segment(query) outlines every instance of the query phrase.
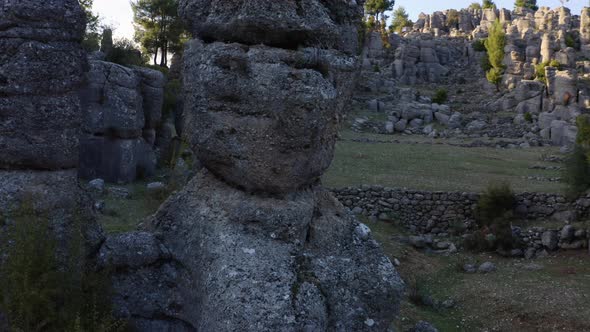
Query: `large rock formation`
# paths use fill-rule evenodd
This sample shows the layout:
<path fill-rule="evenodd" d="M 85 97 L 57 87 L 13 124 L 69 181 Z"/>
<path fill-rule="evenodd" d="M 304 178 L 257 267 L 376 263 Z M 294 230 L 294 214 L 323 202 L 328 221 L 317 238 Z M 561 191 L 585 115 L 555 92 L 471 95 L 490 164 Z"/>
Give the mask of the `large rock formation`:
<path fill-rule="evenodd" d="M 113 277 L 118 315 L 130 317 L 133 326 L 143 331 L 385 331 L 397 312 L 403 284 L 392 264 L 372 238 L 368 227 L 355 221 L 334 198 L 318 184 L 318 179 L 331 161 L 338 118 L 352 91 L 357 61 L 355 50 L 340 46 L 343 40 L 352 38 L 362 16 L 362 2 L 300 1 L 301 11 L 287 4 L 252 1 L 236 6 L 227 2 L 181 0 L 181 11 L 199 39 L 191 41 L 184 55 L 187 124 L 184 131 L 205 168 L 181 191 L 171 197 L 154 216 L 143 222 L 143 232 L 122 235 L 107 240 L 100 252 L 99 260 L 103 266 L 115 269 Z M 296 49 L 278 40 L 293 40 L 303 47 Z M 310 25 L 322 32 L 313 36 L 307 33 Z"/>
<path fill-rule="evenodd" d="M 78 150 L 82 115 L 79 94 L 84 80 L 83 73 L 86 67 L 86 58 L 80 44 L 85 27 L 85 15 L 77 0 L 55 0 L 49 1 L 27 0 L 6 0 L 0 7 L 0 120 L 0 204 L 0 241 L 4 243 L 6 234 L 4 226 L 13 224 L 15 214 L 32 212 L 46 220 L 58 241 L 58 259 L 63 262 L 68 238 L 81 229 L 75 226 L 81 224 L 86 240 L 91 247 L 99 246 L 103 235 L 86 208 L 90 206 L 79 188 L 77 180 Z"/>
<path fill-rule="evenodd" d="M 80 162 L 80 176 L 85 179 L 102 178 L 110 182 L 131 182 L 141 175 L 150 175 L 154 173 L 156 165 L 156 153 L 153 149 L 156 137 L 156 130 L 160 123 L 164 98 L 165 76 L 156 70 L 138 67 L 129 68 L 112 63 L 90 59 L 90 71 L 86 74 L 88 85 L 85 91 L 84 119 L 83 126 L 84 135 L 81 141 Z"/>
<path fill-rule="evenodd" d="M 84 14 L 77 2 L 73 1 L 3 1 L 0 11 L 0 115 L 0 168 L 43 169 L 47 170 L 75 168 L 78 160 L 78 139 L 80 127 L 80 105 L 78 90 L 83 81 L 83 73 L 86 63 L 83 51 L 79 45 L 84 29 Z"/>

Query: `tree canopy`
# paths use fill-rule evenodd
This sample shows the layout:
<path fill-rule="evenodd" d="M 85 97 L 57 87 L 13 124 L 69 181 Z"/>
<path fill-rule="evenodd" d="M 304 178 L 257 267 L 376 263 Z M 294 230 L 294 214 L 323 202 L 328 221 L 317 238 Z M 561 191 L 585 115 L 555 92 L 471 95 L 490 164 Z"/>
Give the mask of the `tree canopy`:
<path fill-rule="evenodd" d="M 385 13 L 385 12 L 393 9 L 395 2 L 395 0 L 367 0 L 365 3 L 365 9 L 367 14 L 370 15 L 378 16 L 381 14 Z"/>
<path fill-rule="evenodd" d="M 413 23 L 410 19 L 409 21 L 409 16 L 404 7 L 398 7 L 393 13 L 393 17 L 391 26 L 390 27 L 391 30 L 399 33 L 403 31 L 403 28 L 408 27 L 412 27 Z"/>
<path fill-rule="evenodd" d="M 88 51 L 97 51 L 99 48 L 100 36 L 99 27 L 99 23 L 100 19 L 98 15 L 94 14 L 92 10 L 94 0 L 79 0 L 79 2 L 84 11 L 86 15 L 86 30 L 82 44 L 84 48 Z"/>
<path fill-rule="evenodd" d="M 533 10 L 538 10 L 537 1 L 535 0 L 516 0 L 515 3 L 515 7 L 520 8 L 525 8 Z"/>
<path fill-rule="evenodd" d="M 481 4 L 477 2 L 474 2 L 470 4 L 468 8 L 470 9 L 481 10 L 482 8 Z"/>
<path fill-rule="evenodd" d="M 182 49 L 182 44 L 186 35 L 182 23 L 177 14 L 178 0 L 136 0 L 131 2 L 132 9 L 134 14 L 135 40 L 140 44 L 144 53 L 153 55 L 154 65 L 158 65 L 158 57 L 160 54 L 160 66 L 167 67 L 168 61 L 168 54 L 171 52 L 176 52 Z"/>
<path fill-rule="evenodd" d="M 482 6 L 484 10 L 485 9 L 496 8 L 496 4 L 491 0 L 483 0 Z"/>

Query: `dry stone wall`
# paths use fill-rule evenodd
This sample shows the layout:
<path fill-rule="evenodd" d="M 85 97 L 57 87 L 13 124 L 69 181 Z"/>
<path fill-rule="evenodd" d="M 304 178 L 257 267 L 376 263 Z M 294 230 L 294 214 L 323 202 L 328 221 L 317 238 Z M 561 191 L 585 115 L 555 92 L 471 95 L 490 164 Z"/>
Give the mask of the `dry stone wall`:
<path fill-rule="evenodd" d="M 361 214 L 368 217 L 372 216 L 387 220 L 398 220 L 410 230 L 417 233 L 429 233 L 447 235 L 451 232 L 462 233 L 475 228 L 474 211 L 479 197 L 478 193 L 456 192 L 434 192 L 405 190 L 376 186 L 364 186 L 356 188 L 333 189 L 333 193 L 340 202 L 356 214 Z M 574 202 L 568 202 L 563 195 L 542 193 L 518 193 L 517 197 L 518 203 L 516 210 L 517 216 L 530 220 L 548 219 L 554 216 L 560 217 L 560 213 L 567 212 L 580 217 L 589 215 L 590 209 L 590 196 L 581 198 Z"/>

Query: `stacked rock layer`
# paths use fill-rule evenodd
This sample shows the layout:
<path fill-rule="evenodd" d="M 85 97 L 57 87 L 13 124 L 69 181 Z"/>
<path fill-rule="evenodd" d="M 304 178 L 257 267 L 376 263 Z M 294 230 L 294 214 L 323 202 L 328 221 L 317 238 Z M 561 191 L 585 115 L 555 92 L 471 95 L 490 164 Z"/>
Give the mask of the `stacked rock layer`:
<path fill-rule="evenodd" d="M 98 245 L 102 236 L 100 230 L 84 207 L 84 199 L 77 182 L 78 149 L 82 115 L 79 94 L 84 81 L 83 74 L 87 66 L 85 54 L 80 45 L 85 28 L 85 15 L 77 0 L 4 0 L 0 5 L 0 217 L 4 222 L 0 227 L 13 222 L 12 215 L 25 212 L 23 205 L 32 206 L 36 215 L 45 217 L 58 240 L 59 247 L 64 245 L 73 229 L 74 220 L 82 223 L 86 238 L 93 245 Z M 8 234 L 0 228 L 0 238 Z"/>
<path fill-rule="evenodd" d="M 100 251 L 100 263 L 117 271 L 113 277 L 119 315 L 131 317 L 134 325 L 142 330 L 213 331 L 386 331 L 399 308 L 403 282 L 367 227 L 346 213 L 342 205 L 319 185 L 319 178 L 331 162 L 340 111 L 349 100 L 358 66 L 356 41 L 362 14 L 362 1 L 205 1 L 185 0 L 180 3 L 181 14 L 188 22 L 197 38 L 190 42 L 184 55 L 185 115 L 187 121 L 183 132 L 205 168 L 180 192 L 172 196 L 157 213 L 143 224 L 143 231 L 110 238 Z M 164 284 L 158 276 L 166 276 Z"/>

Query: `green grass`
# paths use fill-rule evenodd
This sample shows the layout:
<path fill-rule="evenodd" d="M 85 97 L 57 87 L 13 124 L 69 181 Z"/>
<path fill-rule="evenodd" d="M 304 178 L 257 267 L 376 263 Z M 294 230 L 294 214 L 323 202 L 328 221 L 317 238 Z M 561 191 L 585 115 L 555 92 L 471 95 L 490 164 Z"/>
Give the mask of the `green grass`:
<path fill-rule="evenodd" d="M 413 303 L 406 298 L 402 303 L 399 319 L 394 322 L 395 330 L 406 331 L 420 320 L 429 321 L 442 332 L 453 331 L 589 331 L 590 325 L 586 318 L 590 313 L 590 305 L 587 299 L 590 294 L 590 256 L 580 251 L 561 252 L 547 258 L 530 261 L 518 259 L 506 259 L 490 253 L 475 254 L 463 251 L 450 256 L 432 254 L 416 250 L 398 239 L 406 234 L 406 230 L 392 223 L 382 222 L 366 222 L 371 229 L 376 240 L 380 242 L 386 255 L 392 258 L 397 258 L 401 263 L 397 270 L 410 287 L 417 284 L 421 293 L 430 295 L 434 299 L 440 301 L 452 299 L 458 304 L 452 309 L 436 309 Z M 489 274 L 464 274 L 460 268 L 466 262 L 480 262 L 491 261 L 497 266 L 497 271 Z M 530 263 L 541 264 L 542 270 L 529 270 L 524 267 Z"/>
<path fill-rule="evenodd" d="M 407 143 L 401 140 L 409 140 L 400 136 L 371 135 L 357 136 L 388 141 L 399 138 L 401 143 L 369 143 L 344 140 L 337 143 L 335 159 L 323 179 L 326 186 L 334 188 L 367 184 L 420 190 L 463 191 L 483 191 L 489 183 L 503 181 L 510 183 L 515 191 L 550 192 L 561 192 L 564 188 L 563 183 L 522 179 L 526 176 L 561 177 L 560 171 L 534 170 L 528 168 L 532 165 L 552 165 L 540 161 L 540 155 L 557 153 L 557 148 L 501 149 L 487 147 L 477 148 L 469 148 L 447 145 L 419 144 Z M 348 139 L 355 135 L 345 132 L 343 138 Z M 421 137 L 411 137 L 413 141 L 427 140 Z"/>
<path fill-rule="evenodd" d="M 129 185 L 117 186 L 128 189 L 131 193 L 131 198 L 127 199 L 117 197 L 111 194 L 107 195 L 105 199 L 105 212 L 99 215 L 99 221 L 107 233 L 114 234 L 128 232 L 134 230 L 143 219 L 156 212 L 160 205 L 161 201 L 148 196 L 146 190 L 146 186 L 149 181 L 141 181 Z"/>

